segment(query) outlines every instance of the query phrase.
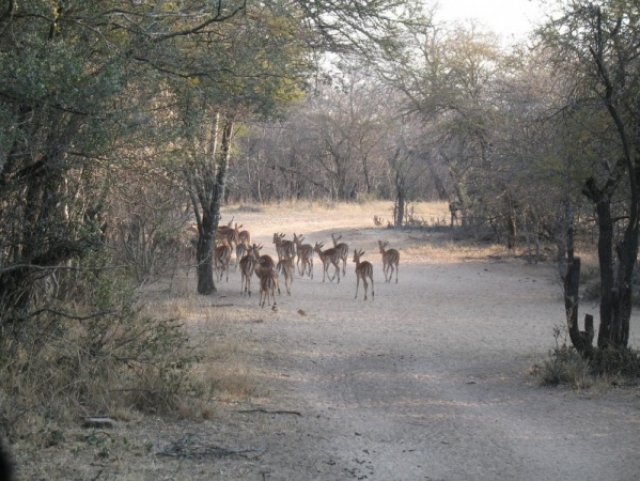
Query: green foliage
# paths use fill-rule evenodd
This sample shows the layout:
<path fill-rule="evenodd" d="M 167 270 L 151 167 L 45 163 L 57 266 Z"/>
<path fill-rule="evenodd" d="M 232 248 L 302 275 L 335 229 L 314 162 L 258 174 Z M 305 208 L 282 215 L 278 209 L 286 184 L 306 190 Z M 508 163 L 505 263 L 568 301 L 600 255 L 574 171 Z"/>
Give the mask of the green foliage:
<path fill-rule="evenodd" d="M 556 347 L 550 351 L 548 357 L 539 368 L 534 372 L 542 385 L 549 386 L 568 385 L 575 389 L 580 389 L 592 386 L 595 381 L 599 379 L 615 384 L 621 383 L 635 385 L 640 381 L 640 352 L 635 350 L 626 348 L 618 349 L 611 347 L 594 349 L 584 355 L 579 354 L 574 347 L 567 346 L 566 342 L 559 344 L 560 329 L 555 329 Z"/>
<path fill-rule="evenodd" d="M 0 350 L 11 355 L 3 356 L 0 366 L 3 381 L 0 387 L 0 424 L 5 432 L 12 435 L 59 425 L 74 417 L 99 414 L 117 416 L 117 412 L 134 407 L 141 411 L 159 413 L 168 412 L 193 391 L 190 367 L 199 360 L 199 355 L 191 346 L 181 323 L 176 320 L 156 319 L 142 314 L 125 271 L 105 268 L 105 256 L 99 254 L 84 262 L 74 274 L 78 283 L 88 288 L 76 290 L 74 298 L 75 312 L 62 311 L 71 305 L 69 301 L 38 316 L 35 321 L 24 325 L 18 337 L 1 335 Z"/>
<path fill-rule="evenodd" d="M 574 348 L 563 345 L 557 347 L 549 353 L 549 358 L 545 360 L 542 367 L 538 373 L 540 383 L 547 386 L 568 385 L 576 389 L 583 388 L 588 385 L 589 367 L 588 361 L 581 357 Z"/>
<path fill-rule="evenodd" d="M 597 376 L 602 376 L 617 377 L 635 385 L 640 378 L 640 352 L 636 350 L 627 348 L 616 349 L 611 347 L 601 349 L 597 349 L 594 353 L 590 361 L 591 372 Z"/>

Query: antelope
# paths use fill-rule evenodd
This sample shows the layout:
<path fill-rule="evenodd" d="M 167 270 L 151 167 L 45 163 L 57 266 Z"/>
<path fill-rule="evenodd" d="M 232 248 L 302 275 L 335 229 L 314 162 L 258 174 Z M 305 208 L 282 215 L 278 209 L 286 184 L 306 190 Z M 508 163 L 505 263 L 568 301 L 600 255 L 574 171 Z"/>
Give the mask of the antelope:
<path fill-rule="evenodd" d="M 293 281 L 294 269 L 293 258 L 286 257 L 278 262 L 277 267 L 277 271 L 284 275 L 285 283 L 285 287 L 288 295 L 290 295 L 290 287 Z"/>
<path fill-rule="evenodd" d="M 238 237 L 238 241 L 244 243 L 248 246 L 252 245 L 251 244 L 251 237 L 249 231 L 245 230 L 240 231 L 242 230 L 239 229 L 243 227 L 243 225 L 238 225 L 237 222 L 235 225 L 235 229 L 234 229 Z"/>
<path fill-rule="evenodd" d="M 335 250 L 336 248 L 340 255 L 340 259 L 342 260 L 343 266 L 342 270 L 344 275 L 346 275 L 346 269 L 347 259 L 349 251 L 349 246 L 345 243 L 337 243 L 342 238 L 342 234 L 336 237 L 333 233 L 331 235 Z"/>
<path fill-rule="evenodd" d="M 256 276 L 262 279 L 262 276 L 267 274 L 272 269 L 276 274 L 276 285 L 279 295 L 280 293 L 279 283 L 277 281 L 277 271 L 275 270 L 276 266 L 275 262 L 271 256 L 267 255 L 263 255 L 258 258 L 256 265 L 255 272 Z"/>
<path fill-rule="evenodd" d="M 268 302 L 270 295 L 273 300 L 273 308 L 276 309 L 275 290 L 276 286 L 279 292 L 278 274 L 276 270 L 272 268 L 263 270 L 258 276 L 260 280 L 260 306 L 264 307 L 266 302 Z M 256 268 L 256 273 L 259 271 Z"/>
<path fill-rule="evenodd" d="M 278 279 L 278 274 L 275 268 L 275 264 L 272 258 L 268 255 L 263 255 L 258 258 L 255 269 L 255 273 L 260 281 L 260 304 L 262 308 L 268 300 L 270 294 L 273 299 L 273 307 L 275 308 L 276 304 L 275 299 L 275 289 L 277 288 L 279 295 L 280 291 Z"/>
<path fill-rule="evenodd" d="M 372 290 L 371 294 L 373 299 L 374 294 L 373 267 L 371 263 L 367 261 L 360 261 L 360 257 L 364 255 L 364 251 L 360 250 L 354 250 L 353 262 L 357 264 L 355 270 L 357 278 L 357 285 L 355 298 L 357 299 L 357 296 L 359 287 L 360 279 L 362 279 L 364 286 L 364 300 L 367 301 L 367 294 L 368 286 L 367 277 L 370 279 L 371 283 Z"/>
<path fill-rule="evenodd" d="M 260 267 L 267 268 L 275 268 L 276 264 L 272 257 L 268 255 L 261 255 L 258 259 L 257 263 Z"/>
<path fill-rule="evenodd" d="M 259 256 L 259 252 L 262 247 L 262 245 L 253 244 L 246 255 L 240 260 L 241 278 L 241 293 L 246 292 L 250 298 L 251 295 L 251 279 L 257 264 Z"/>
<path fill-rule="evenodd" d="M 399 252 L 395 249 L 384 249 L 388 246 L 388 242 L 385 242 L 378 240 L 379 250 L 382 255 L 383 265 L 383 270 L 385 278 L 385 282 L 390 282 L 393 274 L 394 268 L 396 275 L 396 283 L 398 283 L 399 260 L 400 258 Z"/>
<path fill-rule="evenodd" d="M 298 257 L 297 262 L 298 269 L 300 276 L 304 277 L 305 272 L 308 268 L 309 277 L 313 280 L 313 255 L 314 251 L 313 247 L 309 244 L 302 244 L 305 237 L 301 235 L 298 237 L 294 232 L 294 242 L 296 245 L 296 249 Z M 300 270 L 300 265 L 299 265 L 302 260 L 302 270 Z"/>
<path fill-rule="evenodd" d="M 217 231 L 217 237 L 220 242 L 225 242 L 232 248 L 238 244 L 238 236 L 234 228 L 227 226 L 220 226 Z"/>
<path fill-rule="evenodd" d="M 235 248 L 236 254 L 236 270 L 240 262 L 245 256 L 251 252 L 251 245 L 248 243 L 240 241 L 236 246 L 236 250 Z"/>
<path fill-rule="evenodd" d="M 323 283 L 325 280 L 325 276 L 328 277 L 328 269 L 330 264 L 333 264 L 335 268 L 334 276 L 328 279 L 332 282 L 337 274 L 339 284 L 340 280 L 340 270 L 339 263 L 341 258 L 339 253 L 337 249 L 333 248 L 328 249 L 323 251 L 322 248 L 324 244 L 321 242 L 316 242 L 314 247 L 314 251 L 317 252 L 323 264 Z"/>
<path fill-rule="evenodd" d="M 273 240 L 274 244 L 276 245 L 276 249 L 279 260 L 282 260 L 284 257 L 293 259 L 296 256 L 295 245 L 292 241 L 288 240 L 284 240 L 285 234 L 281 233 L 280 234 L 274 233 Z"/>
<path fill-rule="evenodd" d="M 215 268 L 219 275 L 218 280 L 220 281 L 222 280 L 222 276 L 226 271 L 226 280 L 228 283 L 228 275 L 229 265 L 231 257 L 232 248 L 227 242 L 223 240 L 223 242 L 215 248 L 214 258 L 215 262 Z"/>

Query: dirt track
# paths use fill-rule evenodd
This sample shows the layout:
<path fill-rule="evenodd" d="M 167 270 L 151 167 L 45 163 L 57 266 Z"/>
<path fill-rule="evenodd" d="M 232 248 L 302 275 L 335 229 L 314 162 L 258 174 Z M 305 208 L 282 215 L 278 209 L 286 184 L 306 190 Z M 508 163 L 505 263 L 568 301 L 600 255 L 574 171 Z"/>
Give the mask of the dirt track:
<path fill-rule="evenodd" d="M 374 231 L 352 231 L 345 241 L 368 250 L 376 270 L 375 301 L 355 300 L 354 264 L 350 264 L 341 285 L 321 281 L 317 264 L 315 280 L 295 279 L 292 297 L 278 298 L 278 311 L 258 310 L 259 319 L 232 327 L 234 334 L 265 349 L 258 368 L 271 394 L 256 406 L 262 411 L 232 414 L 238 427 L 235 443 L 259 448 L 262 454 L 250 461 L 229 463 L 220 479 L 318 480 L 497 480 L 637 480 L 640 469 L 640 398 L 637 390 L 611 391 L 603 395 L 538 387 L 526 372 L 553 344 L 552 328 L 563 323 L 563 309 L 554 270 L 550 265 L 531 266 L 518 261 L 436 263 L 413 261 L 401 263 L 400 284 L 384 284 L 378 254 L 374 252 Z M 222 285 L 222 293 L 253 311 L 257 298 L 237 301 L 236 284 Z M 637 345 L 638 320 L 634 318 L 632 344 Z"/>
<path fill-rule="evenodd" d="M 323 282 L 317 259 L 314 280 L 296 278 L 292 295 L 279 297 L 277 311 L 257 307 L 258 297 L 240 297 L 240 273 L 233 273 L 213 299 L 190 295 L 185 299 L 196 316 L 187 322 L 194 339 L 237 344 L 243 370 L 257 387 L 249 401 L 221 403 L 210 420 L 171 421 L 147 418 L 127 424 L 107 438 L 112 440 L 110 458 L 87 461 L 84 451 L 64 462 L 55 452 L 43 452 L 43 479 L 95 479 L 158 480 L 170 479 L 250 481 L 340 481 L 345 480 L 406 481 L 429 480 L 456 481 L 493 480 L 636 481 L 640 470 L 640 392 L 636 389 L 572 391 L 566 388 L 540 388 L 527 373 L 531 365 L 542 360 L 553 345 L 553 328 L 563 324 L 563 307 L 553 265 L 527 265 L 520 259 L 466 260 L 462 257 L 435 258 L 409 246 L 416 243 L 416 233 L 371 229 L 369 219 L 348 219 L 343 214 L 340 229 L 350 246 L 364 248 L 375 269 L 375 301 L 355 300 L 354 263 L 349 263 L 346 277 L 340 284 Z M 271 224 L 286 221 L 287 233 L 303 228 L 308 241 L 330 241 L 328 226 L 337 224 L 336 218 L 320 218 L 302 225 L 293 217 L 278 219 L 258 213 L 241 219 L 271 251 Z M 375 244 L 381 234 L 401 249 L 400 283 L 384 284 Z M 179 441 L 188 445 L 189 458 L 177 458 L 161 454 Z M 639 346 L 639 319 L 633 317 L 630 344 Z M 425 234 L 420 242 L 428 246 L 431 234 Z M 212 447 L 228 449 L 225 453 L 211 452 Z"/>

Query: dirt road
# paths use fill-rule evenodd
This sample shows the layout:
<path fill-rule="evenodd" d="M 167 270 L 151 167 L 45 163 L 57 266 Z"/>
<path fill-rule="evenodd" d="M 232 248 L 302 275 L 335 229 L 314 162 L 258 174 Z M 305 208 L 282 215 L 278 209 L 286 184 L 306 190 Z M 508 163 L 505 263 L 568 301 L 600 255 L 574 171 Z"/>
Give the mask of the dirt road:
<path fill-rule="evenodd" d="M 202 369 L 221 369 L 228 364 L 232 380 L 239 378 L 254 388 L 248 397 L 220 402 L 209 419 L 167 420 L 147 417 L 121 425 L 120 431 L 98 436 L 110 449 L 96 445 L 93 461 L 88 450 L 74 448 L 72 436 L 62 449 L 76 454 L 61 459 L 60 450 L 38 452 L 42 468 L 27 479 L 51 479 L 289 481 L 409 481 L 428 480 L 451 481 L 636 481 L 640 470 L 640 391 L 636 388 L 576 391 L 566 388 L 540 388 L 526 372 L 554 346 L 553 328 L 563 325 L 563 304 L 552 264 L 528 265 L 519 259 L 467 255 L 456 245 L 456 255 L 447 254 L 448 244 L 435 253 L 432 234 L 371 228 L 370 213 L 343 212 L 333 217 L 312 216 L 298 209 L 278 217 L 277 212 L 240 213 L 239 218 L 272 255 L 273 224 L 286 225 L 286 233 L 303 231 L 310 242 L 321 240 L 331 243 L 328 226 L 334 226 L 351 246 L 364 249 L 375 270 L 375 300 L 355 299 L 354 263 L 349 262 L 347 274 L 340 284 L 321 281 L 321 271 L 316 258 L 315 280 L 295 278 L 291 295 L 277 298 L 277 310 L 258 308 L 258 297 L 240 297 L 240 273 L 234 272 L 215 297 L 177 296 L 192 338 L 217 346 L 232 345 L 239 364 L 205 362 Z M 384 284 L 375 241 L 382 235 L 401 251 L 400 283 Z M 632 318 L 631 345 L 639 347 L 640 320 Z"/>
<path fill-rule="evenodd" d="M 608 391 L 604 394 L 538 387 L 526 371 L 553 346 L 553 327 L 563 325 L 563 308 L 552 265 L 530 266 L 519 260 L 432 263 L 409 259 L 401 264 L 400 283 L 384 284 L 373 233 L 354 230 L 344 240 L 367 250 L 376 270 L 375 301 L 354 300 L 355 286 L 354 264 L 350 264 L 342 283 L 322 283 L 317 264 L 315 280 L 295 279 L 292 297 L 279 297 L 277 313 L 267 309 L 256 312 L 259 318 L 234 327 L 235 334 L 259 345 L 266 353 L 256 363 L 270 394 L 252 412 L 233 415 L 238 423 L 237 442 L 265 450 L 253 460 L 227 465 L 228 475 L 219 479 L 318 480 L 363 479 L 385 481 L 443 480 L 448 481 L 497 480 L 636 480 L 640 471 L 640 397 L 637 390 Z M 222 287 L 222 292 L 237 301 L 235 284 Z M 638 344 L 638 319 L 633 319 L 633 345 Z M 253 311 L 257 298 L 238 301 Z"/>

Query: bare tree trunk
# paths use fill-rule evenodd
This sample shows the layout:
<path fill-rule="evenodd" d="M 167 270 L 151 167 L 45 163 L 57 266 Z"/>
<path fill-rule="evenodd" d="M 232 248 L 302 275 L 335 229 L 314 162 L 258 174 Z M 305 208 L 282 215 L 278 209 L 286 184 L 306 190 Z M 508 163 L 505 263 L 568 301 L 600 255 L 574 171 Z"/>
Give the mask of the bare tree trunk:
<path fill-rule="evenodd" d="M 396 184 L 396 200 L 394 208 L 394 226 L 398 228 L 402 227 L 404 222 L 406 203 L 406 192 L 405 181 L 403 177 L 398 170 L 396 173 L 395 186 Z"/>
<path fill-rule="evenodd" d="M 615 249 L 618 259 L 617 267 L 614 258 L 614 222 L 611 212 L 611 199 L 605 191 L 596 187 L 594 179 L 589 179 L 585 185 L 584 192 L 595 204 L 598 227 L 598 255 L 600 270 L 601 291 L 600 296 L 600 322 L 597 344 L 599 348 L 613 347 L 618 348 L 625 348 L 628 342 L 629 324 L 632 306 L 631 282 L 638 252 L 638 208 L 632 208 L 625 228 L 623 240 Z M 635 198 L 631 202 L 638 202 Z"/>
<path fill-rule="evenodd" d="M 185 171 L 192 205 L 198 226 L 197 256 L 197 292 L 202 295 L 209 295 L 215 293 L 216 289 L 213 274 L 214 269 L 213 260 L 213 252 L 215 245 L 215 239 L 220 217 L 220 209 L 225 193 L 225 184 L 233 131 L 233 120 L 225 120 L 221 135 L 220 148 L 218 146 L 219 127 L 221 122 L 219 113 L 216 113 L 213 129 L 212 144 L 210 155 L 212 160 L 200 163 L 198 168 L 194 166 L 194 171 Z"/>

